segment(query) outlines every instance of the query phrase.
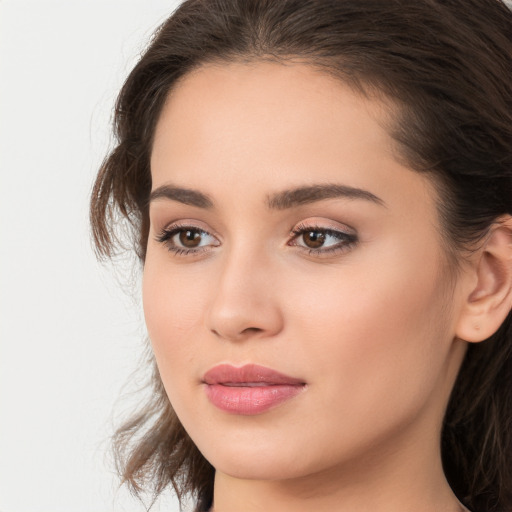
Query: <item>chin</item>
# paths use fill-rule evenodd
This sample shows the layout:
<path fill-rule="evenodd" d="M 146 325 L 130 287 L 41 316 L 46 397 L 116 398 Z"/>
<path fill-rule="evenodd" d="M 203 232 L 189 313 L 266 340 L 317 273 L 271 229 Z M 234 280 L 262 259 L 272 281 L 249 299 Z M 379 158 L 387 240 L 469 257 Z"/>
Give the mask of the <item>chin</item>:
<path fill-rule="evenodd" d="M 271 481 L 297 479 L 320 472 L 331 464 L 335 462 L 322 455 L 322 450 L 300 436 L 286 435 L 267 435 L 263 432 L 252 431 L 252 434 L 240 435 L 224 433 L 216 438 L 192 438 L 203 455 L 217 471 L 234 478 L 245 480 L 260 480 Z M 336 459 L 343 458 L 338 451 Z M 309 449 L 304 448 L 309 445 Z"/>
<path fill-rule="evenodd" d="M 293 461 L 286 459 L 282 456 L 267 453 L 258 455 L 248 454 L 245 456 L 235 455 L 231 456 L 225 452 L 222 457 L 210 459 L 210 461 L 216 470 L 233 478 L 244 480 L 264 480 L 269 481 L 295 479 L 305 476 L 310 472 L 303 467 L 297 465 L 296 456 Z"/>

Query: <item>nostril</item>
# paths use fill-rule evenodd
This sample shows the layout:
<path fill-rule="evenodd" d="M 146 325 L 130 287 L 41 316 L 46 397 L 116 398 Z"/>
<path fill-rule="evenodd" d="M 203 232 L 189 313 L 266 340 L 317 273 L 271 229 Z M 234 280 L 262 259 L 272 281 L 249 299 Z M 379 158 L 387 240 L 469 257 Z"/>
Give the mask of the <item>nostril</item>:
<path fill-rule="evenodd" d="M 264 329 L 253 327 L 249 327 L 244 329 L 233 332 L 225 332 L 221 330 L 211 329 L 210 330 L 216 337 L 236 340 L 240 340 L 262 332 L 264 331 Z"/>
<path fill-rule="evenodd" d="M 262 328 L 250 327 L 245 329 L 244 329 L 241 334 L 249 334 L 262 332 Z"/>

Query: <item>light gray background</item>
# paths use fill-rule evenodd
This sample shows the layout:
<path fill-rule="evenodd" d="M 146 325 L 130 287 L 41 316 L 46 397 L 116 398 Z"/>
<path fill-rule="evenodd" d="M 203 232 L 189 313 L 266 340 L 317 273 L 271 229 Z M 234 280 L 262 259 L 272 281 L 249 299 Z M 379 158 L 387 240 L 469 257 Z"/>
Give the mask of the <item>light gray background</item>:
<path fill-rule="evenodd" d="M 111 142 L 109 122 L 116 93 L 155 28 L 178 4 L 177 0 L 0 0 L 0 512 L 96 512 L 145 510 L 140 504 L 118 489 L 108 452 L 109 436 L 118 414 L 133 407 L 137 399 L 130 396 L 120 402 L 117 398 L 137 385 L 124 387 L 137 363 L 144 343 L 143 316 L 136 298 L 139 293 L 137 279 L 125 295 L 119 286 L 133 269 L 130 263 L 117 267 L 117 276 L 96 262 L 90 245 L 88 222 L 88 197 L 95 172 Z M 174 501 L 153 510 L 178 511 Z"/>
<path fill-rule="evenodd" d="M 131 287 L 126 284 L 134 267 L 129 263 L 117 266 L 117 276 L 95 262 L 88 236 L 88 196 L 96 170 L 110 144 L 109 120 L 116 93 L 153 30 L 177 6 L 178 0 L 0 0 L 0 512 L 78 512 L 141 511 L 145 508 L 118 489 L 108 454 L 108 438 L 119 414 L 134 407 L 138 399 L 129 395 L 120 403 L 117 398 L 139 384 L 131 376 L 143 347 L 144 332 L 137 279 Z M 175 500 L 166 499 L 153 510 L 178 511 Z M 120 280 L 129 296 L 120 291 Z"/>

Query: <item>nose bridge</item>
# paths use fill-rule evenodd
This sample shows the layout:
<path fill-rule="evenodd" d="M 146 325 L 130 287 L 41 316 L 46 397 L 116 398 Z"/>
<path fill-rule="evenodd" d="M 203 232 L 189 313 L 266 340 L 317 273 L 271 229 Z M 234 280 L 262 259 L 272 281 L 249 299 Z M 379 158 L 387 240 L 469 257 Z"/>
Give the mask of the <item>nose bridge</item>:
<path fill-rule="evenodd" d="M 265 336 L 270 336 L 277 333 L 282 327 L 282 320 L 278 297 L 272 285 L 272 265 L 261 246 L 257 247 L 251 242 L 246 243 L 240 242 L 228 249 L 220 260 L 217 269 L 217 277 L 207 317 L 208 328 L 219 337 L 232 340 L 240 340 L 254 335 Z"/>

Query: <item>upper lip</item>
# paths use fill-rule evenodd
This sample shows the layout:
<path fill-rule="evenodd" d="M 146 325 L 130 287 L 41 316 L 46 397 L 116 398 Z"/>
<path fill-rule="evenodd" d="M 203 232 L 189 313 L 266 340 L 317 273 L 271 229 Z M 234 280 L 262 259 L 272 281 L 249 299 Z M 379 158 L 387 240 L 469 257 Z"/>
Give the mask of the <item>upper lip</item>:
<path fill-rule="evenodd" d="M 209 385 L 217 384 L 230 385 L 254 384 L 267 385 L 305 385 L 303 380 L 288 376 L 270 368 L 254 364 L 249 364 L 239 367 L 233 366 L 229 364 L 222 364 L 214 367 L 207 371 L 203 378 L 203 382 Z"/>

